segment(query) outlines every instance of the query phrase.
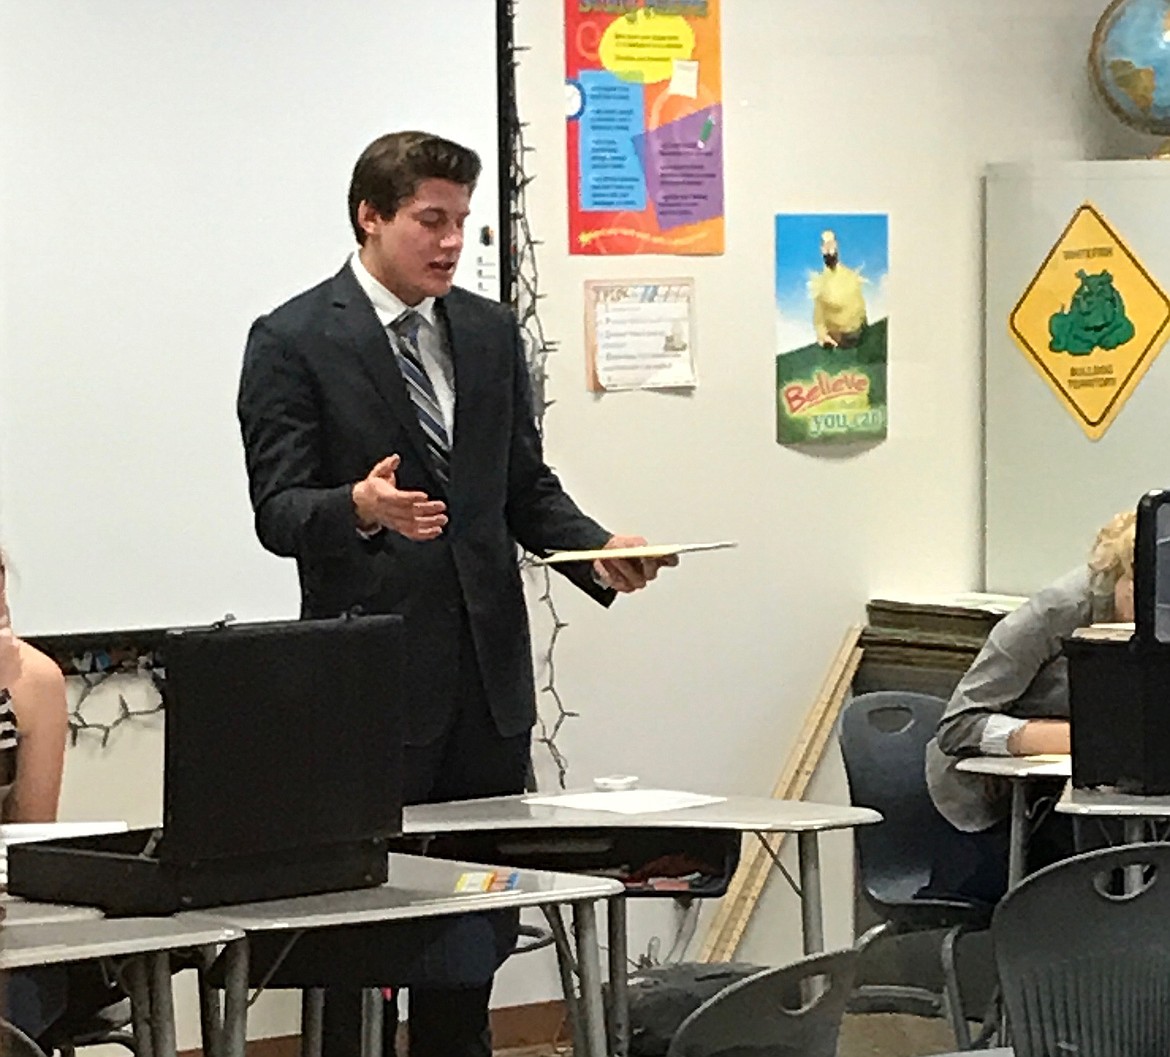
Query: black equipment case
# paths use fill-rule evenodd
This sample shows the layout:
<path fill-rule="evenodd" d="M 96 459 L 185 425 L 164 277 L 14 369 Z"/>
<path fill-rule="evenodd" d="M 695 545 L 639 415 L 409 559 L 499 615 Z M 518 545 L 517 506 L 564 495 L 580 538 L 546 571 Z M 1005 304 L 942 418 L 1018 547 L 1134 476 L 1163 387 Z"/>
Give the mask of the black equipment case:
<path fill-rule="evenodd" d="M 1135 625 L 1133 631 L 1085 629 L 1063 643 L 1068 660 L 1073 784 L 1077 788 L 1110 787 L 1129 794 L 1170 795 L 1170 491 L 1153 491 L 1144 496 L 1138 505 L 1134 562 Z"/>
<path fill-rule="evenodd" d="M 180 910 L 372 886 L 387 879 L 387 839 L 402 833 L 402 737 L 399 713 L 402 617 L 362 616 L 324 620 L 215 626 L 171 631 L 166 640 L 164 807 L 162 828 L 13 845 L 8 850 L 8 892 L 30 899 L 97 906 L 112 915 L 168 914 Z"/>

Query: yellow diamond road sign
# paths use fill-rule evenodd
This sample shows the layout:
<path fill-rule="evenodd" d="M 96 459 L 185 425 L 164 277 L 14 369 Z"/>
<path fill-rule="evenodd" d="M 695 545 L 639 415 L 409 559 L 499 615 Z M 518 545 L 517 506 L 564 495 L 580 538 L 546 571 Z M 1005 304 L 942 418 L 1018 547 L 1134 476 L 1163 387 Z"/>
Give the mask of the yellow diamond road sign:
<path fill-rule="evenodd" d="M 1090 203 L 1081 205 L 1010 315 L 1010 330 L 1019 347 L 1091 439 L 1100 439 L 1159 352 L 1170 321 L 1170 301 L 1131 250 Z"/>

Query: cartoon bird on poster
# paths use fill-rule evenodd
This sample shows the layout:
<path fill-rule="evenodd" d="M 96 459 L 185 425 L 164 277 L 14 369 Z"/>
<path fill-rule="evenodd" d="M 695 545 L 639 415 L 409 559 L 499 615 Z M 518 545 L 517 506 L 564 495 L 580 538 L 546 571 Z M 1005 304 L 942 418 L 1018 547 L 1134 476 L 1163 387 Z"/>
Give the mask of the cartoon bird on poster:
<path fill-rule="evenodd" d="M 868 281 L 859 271 L 842 264 L 836 234 L 831 230 L 824 230 L 821 237 L 821 253 L 824 266 L 822 272 L 810 274 L 808 289 L 813 305 L 813 322 L 817 341 L 822 347 L 839 348 L 855 348 L 859 343 L 867 322 L 867 312 L 863 287 Z"/>

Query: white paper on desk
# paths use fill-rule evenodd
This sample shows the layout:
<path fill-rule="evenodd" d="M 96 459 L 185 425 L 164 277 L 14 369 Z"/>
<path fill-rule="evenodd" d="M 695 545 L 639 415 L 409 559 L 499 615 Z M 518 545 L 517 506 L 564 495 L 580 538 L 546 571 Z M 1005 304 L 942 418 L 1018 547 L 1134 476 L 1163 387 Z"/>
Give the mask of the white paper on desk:
<path fill-rule="evenodd" d="M 562 794 L 547 796 L 525 797 L 524 804 L 583 810 L 608 812 L 629 815 L 672 811 L 724 802 L 726 798 L 676 791 L 647 789 Z"/>
<path fill-rule="evenodd" d="M 1070 757 L 1065 754 L 1037 754 L 1021 758 L 1036 766 L 1029 770 L 1029 777 L 1069 777 L 1071 773 L 1071 766 Z"/>
<path fill-rule="evenodd" d="M 0 887 L 5 886 L 7 881 L 7 845 L 13 844 L 126 831 L 129 827 L 125 821 L 97 821 L 90 822 L 18 823 L 0 824 Z"/>
<path fill-rule="evenodd" d="M 533 559 L 536 564 L 555 564 L 573 561 L 590 561 L 604 559 L 654 558 L 680 555 L 686 553 L 724 549 L 737 547 L 737 543 L 733 541 L 720 541 L 718 542 L 682 544 L 650 544 L 618 548 L 572 551 L 562 551 L 551 554 L 544 558 Z"/>

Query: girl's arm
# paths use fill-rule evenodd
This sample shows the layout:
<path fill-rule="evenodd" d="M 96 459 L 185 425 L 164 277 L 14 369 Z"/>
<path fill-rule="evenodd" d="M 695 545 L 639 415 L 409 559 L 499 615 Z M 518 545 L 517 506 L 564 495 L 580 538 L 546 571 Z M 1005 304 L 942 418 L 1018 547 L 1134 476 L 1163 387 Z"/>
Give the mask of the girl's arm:
<path fill-rule="evenodd" d="M 14 784 L 4 804 L 3 821 L 18 823 L 48 822 L 56 820 L 62 776 L 68 716 L 64 677 L 52 659 L 20 641 L 20 675 L 9 687 L 18 730 L 17 770 Z"/>

